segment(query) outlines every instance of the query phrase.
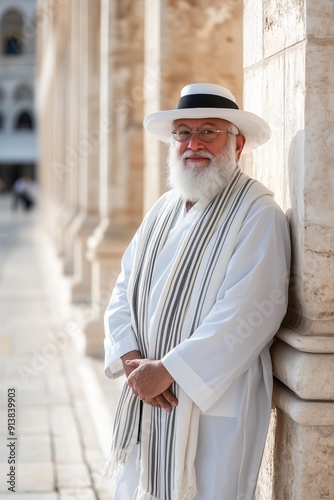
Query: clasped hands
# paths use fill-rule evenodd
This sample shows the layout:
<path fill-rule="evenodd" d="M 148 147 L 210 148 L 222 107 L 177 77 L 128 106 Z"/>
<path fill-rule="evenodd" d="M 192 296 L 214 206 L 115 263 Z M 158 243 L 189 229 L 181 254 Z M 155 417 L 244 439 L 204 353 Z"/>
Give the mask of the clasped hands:
<path fill-rule="evenodd" d="M 178 404 L 178 400 L 172 392 L 170 386 L 174 380 L 168 371 L 164 366 L 160 360 L 153 360 L 142 357 L 139 351 L 132 351 L 121 357 L 128 385 L 132 388 L 133 393 L 147 404 L 156 407 L 160 407 L 169 412 Z"/>

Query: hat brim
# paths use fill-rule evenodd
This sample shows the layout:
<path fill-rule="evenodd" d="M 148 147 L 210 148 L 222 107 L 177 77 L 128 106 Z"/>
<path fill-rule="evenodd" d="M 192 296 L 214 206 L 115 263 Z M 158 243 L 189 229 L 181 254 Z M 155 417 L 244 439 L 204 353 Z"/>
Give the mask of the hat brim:
<path fill-rule="evenodd" d="M 172 125 L 175 120 L 182 119 L 219 118 L 233 123 L 246 138 L 244 151 L 249 152 L 267 142 L 271 136 L 271 131 L 269 125 L 261 118 L 253 113 L 241 110 L 216 108 L 185 108 L 180 109 L 161 111 L 148 114 L 144 119 L 144 128 L 160 140 L 166 143 L 169 142 L 172 136 Z"/>

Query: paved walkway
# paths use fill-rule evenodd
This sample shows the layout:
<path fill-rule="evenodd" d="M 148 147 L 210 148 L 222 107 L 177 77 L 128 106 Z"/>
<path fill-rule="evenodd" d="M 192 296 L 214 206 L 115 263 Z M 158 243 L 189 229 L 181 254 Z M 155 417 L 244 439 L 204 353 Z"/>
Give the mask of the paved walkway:
<path fill-rule="evenodd" d="M 103 361 L 85 357 L 80 351 L 82 333 L 73 319 L 73 312 L 67 299 L 67 282 L 60 271 L 61 264 L 48 237 L 38 223 L 38 212 L 11 211 L 9 197 L 0 195 L 0 351 L 1 355 L 0 376 L 0 499 L 31 500 L 113 500 L 111 481 L 102 478 L 100 472 L 108 453 L 111 435 L 112 418 L 120 384 L 114 384 L 103 375 Z"/>

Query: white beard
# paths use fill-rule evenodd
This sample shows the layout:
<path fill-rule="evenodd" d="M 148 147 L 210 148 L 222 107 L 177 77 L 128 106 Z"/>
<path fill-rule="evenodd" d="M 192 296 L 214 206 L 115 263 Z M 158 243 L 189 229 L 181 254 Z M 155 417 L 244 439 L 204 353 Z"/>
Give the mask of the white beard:
<path fill-rule="evenodd" d="M 168 186 L 173 189 L 182 197 L 184 201 L 197 202 L 203 205 L 207 205 L 211 201 L 223 190 L 231 179 L 236 168 L 237 164 L 234 140 L 227 142 L 225 150 L 216 156 L 204 151 L 196 151 L 196 156 L 202 156 L 211 160 L 210 166 L 205 167 L 193 162 L 191 166 L 186 165 L 185 160 L 187 157 L 193 155 L 192 151 L 187 150 L 179 157 L 174 143 L 170 144 L 169 152 L 167 160 L 168 174 Z"/>

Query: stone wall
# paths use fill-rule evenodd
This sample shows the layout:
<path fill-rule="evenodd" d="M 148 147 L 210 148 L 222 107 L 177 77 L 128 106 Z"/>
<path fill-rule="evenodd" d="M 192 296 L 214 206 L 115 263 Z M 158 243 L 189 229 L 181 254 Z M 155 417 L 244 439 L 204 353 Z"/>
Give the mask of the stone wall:
<path fill-rule="evenodd" d="M 276 199 L 285 211 L 290 222 L 293 248 L 293 256 L 290 284 L 289 311 L 272 350 L 274 369 L 277 380 L 274 395 L 275 409 L 259 488 L 266 499 L 300 499 L 311 500 L 334 497 L 334 471 L 328 464 L 330 447 L 333 442 L 334 406 L 334 322 L 333 306 L 334 292 L 334 216 L 333 154 L 332 149 L 334 133 L 333 110 L 334 13 L 332 1 L 305 2 L 264 0 L 258 3 L 246 0 L 244 6 L 244 108 L 261 113 L 272 127 L 273 136 L 270 142 L 244 159 L 244 169 L 268 185 L 276 194 Z"/>

